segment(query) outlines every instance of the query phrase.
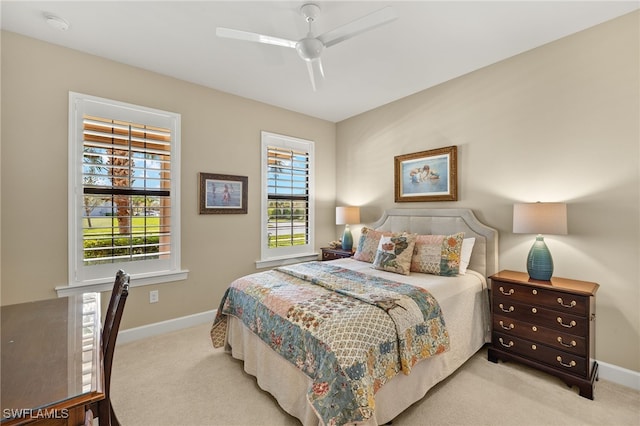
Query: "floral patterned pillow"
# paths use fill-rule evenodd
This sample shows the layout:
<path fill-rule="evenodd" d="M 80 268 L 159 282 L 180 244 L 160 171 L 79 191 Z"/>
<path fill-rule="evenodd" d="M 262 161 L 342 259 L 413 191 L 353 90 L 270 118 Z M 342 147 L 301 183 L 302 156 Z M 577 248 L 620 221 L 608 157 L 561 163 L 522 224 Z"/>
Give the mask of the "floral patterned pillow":
<path fill-rule="evenodd" d="M 417 236 L 412 257 L 410 269 L 413 272 L 418 272 L 446 276 L 453 276 L 459 273 L 462 243 L 464 238 L 464 232 L 450 235 L 421 235 Z"/>
<path fill-rule="evenodd" d="M 414 247 L 416 239 L 416 234 L 395 234 L 388 236 L 382 236 L 379 243 L 373 263 L 373 268 L 406 275 L 410 273 L 411 260 L 413 255 Z"/>
<path fill-rule="evenodd" d="M 379 231 L 366 227 L 362 227 L 361 234 L 356 251 L 353 256 L 354 259 L 367 262 L 372 263 L 375 257 L 380 239 L 383 235 L 392 235 L 388 232 Z"/>

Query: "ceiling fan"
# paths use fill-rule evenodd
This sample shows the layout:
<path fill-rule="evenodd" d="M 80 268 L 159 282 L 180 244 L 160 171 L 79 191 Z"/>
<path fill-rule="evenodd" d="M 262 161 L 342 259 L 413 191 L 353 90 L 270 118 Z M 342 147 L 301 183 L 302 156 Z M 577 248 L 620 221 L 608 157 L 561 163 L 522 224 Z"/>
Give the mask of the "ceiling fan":
<path fill-rule="evenodd" d="M 395 11 L 390 7 L 386 7 L 357 19 L 349 23 L 318 36 L 314 36 L 312 26 L 320 11 L 320 7 L 312 2 L 301 6 L 300 11 L 309 26 L 309 31 L 305 37 L 297 41 L 251 32 L 220 27 L 216 28 L 216 35 L 220 37 L 236 39 L 274 45 L 296 49 L 297 53 L 306 63 L 313 90 L 316 91 L 320 86 L 324 78 L 324 73 L 321 60 L 321 54 L 324 49 L 382 25 L 391 22 L 397 18 Z"/>

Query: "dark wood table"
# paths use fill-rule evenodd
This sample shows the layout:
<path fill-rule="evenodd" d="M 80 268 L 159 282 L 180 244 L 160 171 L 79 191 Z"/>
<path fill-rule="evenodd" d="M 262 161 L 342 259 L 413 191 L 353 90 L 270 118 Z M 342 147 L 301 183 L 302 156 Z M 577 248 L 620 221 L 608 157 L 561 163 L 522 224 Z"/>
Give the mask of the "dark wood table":
<path fill-rule="evenodd" d="M 333 260 L 337 259 L 346 258 L 353 256 L 353 250 L 343 250 L 342 248 L 338 248 L 322 247 L 321 249 L 322 253 L 321 260 L 325 261 L 328 260 Z"/>
<path fill-rule="evenodd" d="M 101 348 L 100 293 L 87 293 L 74 296 L 4 306 L 0 307 L 1 394 L 2 426 L 26 424 L 49 425 L 84 425 L 86 406 L 105 397 L 103 390 L 103 364 Z"/>

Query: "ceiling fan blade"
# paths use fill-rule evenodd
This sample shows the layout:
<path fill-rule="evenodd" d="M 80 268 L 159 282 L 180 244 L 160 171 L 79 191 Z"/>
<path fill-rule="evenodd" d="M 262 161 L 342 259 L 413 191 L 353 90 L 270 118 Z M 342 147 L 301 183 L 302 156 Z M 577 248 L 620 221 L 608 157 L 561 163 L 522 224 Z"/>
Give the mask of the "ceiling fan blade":
<path fill-rule="evenodd" d="M 272 36 L 264 35 L 256 33 L 226 28 L 222 27 L 218 27 L 216 30 L 216 36 L 221 37 L 242 40 L 286 47 L 295 48 L 297 41 L 294 41 Z"/>
<path fill-rule="evenodd" d="M 324 77 L 324 73 L 322 65 L 320 58 L 317 58 L 312 60 L 305 60 L 313 90 L 314 92 L 321 88 Z"/>
<path fill-rule="evenodd" d="M 392 7 L 389 6 L 371 13 L 333 30 L 327 32 L 317 37 L 324 45 L 325 47 L 329 47 L 340 42 L 377 27 L 395 20 L 398 16 Z"/>

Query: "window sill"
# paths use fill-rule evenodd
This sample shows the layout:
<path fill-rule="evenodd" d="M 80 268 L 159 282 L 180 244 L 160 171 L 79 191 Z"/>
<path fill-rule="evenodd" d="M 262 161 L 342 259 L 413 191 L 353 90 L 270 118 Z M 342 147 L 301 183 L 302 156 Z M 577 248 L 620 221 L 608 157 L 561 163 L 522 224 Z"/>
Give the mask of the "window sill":
<path fill-rule="evenodd" d="M 140 274 L 131 276 L 130 287 L 137 287 L 176 281 L 187 280 L 189 271 L 187 270 L 179 270 L 177 271 L 167 272 L 156 274 Z M 58 297 L 62 297 L 89 292 L 99 292 L 112 290 L 115 278 L 115 274 L 113 279 L 109 281 L 95 283 L 61 286 L 55 287 Z"/>
<path fill-rule="evenodd" d="M 259 260 L 255 262 L 256 268 L 260 269 L 265 268 L 271 268 L 279 266 L 310 261 L 318 260 L 319 256 L 319 253 L 313 253 L 309 254 L 290 256 L 265 260 Z"/>

